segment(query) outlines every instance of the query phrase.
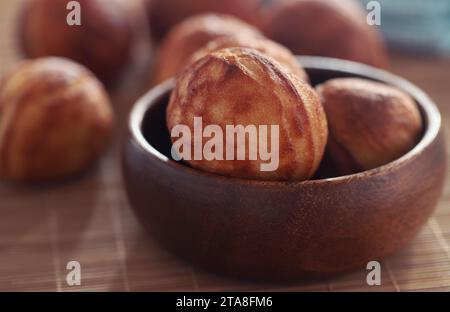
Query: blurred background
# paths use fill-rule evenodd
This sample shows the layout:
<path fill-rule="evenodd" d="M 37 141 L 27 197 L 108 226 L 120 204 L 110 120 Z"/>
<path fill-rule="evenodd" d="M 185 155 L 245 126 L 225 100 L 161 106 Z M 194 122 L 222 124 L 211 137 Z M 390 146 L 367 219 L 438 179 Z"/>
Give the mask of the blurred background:
<path fill-rule="evenodd" d="M 341 57 L 382 67 L 415 83 L 432 97 L 442 112 L 447 133 L 450 119 L 450 0 L 380 0 L 381 10 L 380 31 L 365 22 L 367 0 L 316 0 L 332 3 L 333 9 L 323 11 L 314 4 L 311 12 L 280 7 L 281 3 L 303 2 L 303 0 L 240 0 L 236 1 L 202 0 L 96 0 L 91 3 L 108 3 L 108 9 L 102 5 L 90 6 L 88 0 L 81 1 L 90 10 L 83 23 L 90 30 L 81 34 L 65 28 L 65 19 L 49 9 L 53 3 L 67 3 L 63 0 L 41 0 L 42 5 L 24 12 L 24 0 L 0 0 L 0 77 L 13 69 L 22 59 L 53 55 L 67 56 L 89 67 L 105 82 L 118 123 L 113 142 L 95 167 L 87 172 L 55 185 L 22 186 L 6 181 L 0 181 L 0 291 L 20 290 L 65 291 L 93 290 L 136 291 L 193 291 L 280 290 L 300 291 L 317 290 L 331 291 L 360 290 L 369 291 L 450 290 L 450 182 L 446 187 L 436 213 L 418 237 L 406 248 L 383 262 L 383 285 L 375 289 L 366 285 L 366 271 L 362 270 L 335 278 L 306 284 L 290 285 L 255 284 L 223 278 L 194 267 L 175 258 L 163 250 L 144 233 L 129 207 L 123 189 L 120 172 L 119 149 L 128 110 L 137 98 L 151 87 L 155 72 L 161 70 L 166 51 L 170 51 L 169 63 L 197 43 L 199 48 L 209 40 L 223 34 L 223 28 L 202 24 L 207 31 L 198 31 L 194 24 L 180 30 L 179 22 L 194 14 L 213 11 L 235 15 L 270 38 L 283 44 L 296 53 L 307 50 L 309 54 Z M 72 260 L 80 261 L 82 268 L 82 286 L 69 287 L 66 283 L 66 263 Z M 116 57 L 124 65 L 115 72 L 101 72 L 117 66 L 118 60 L 97 69 L 95 60 L 109 60 L 123 48 L 126 60 Z M 124 3 L 130 4 L 128 13 L 117 11 Z M 67 53 L 65 44 L 74 48 Z M 114 75 L 114 82 L 106 81 Z M 125 19 L 119 14 L 130 14 Z M 130 32 L 122 32 L 128 26 Z M 380 40 L 383 36 L 386 46 Z"/>
<path fill-rule="evenodd" d="M 379 0 L 382 10 L 382 19 L 381 28 L 386 39 L 391 47 L 407 53 L 418 53 L 426 55 L 432 55 L 445 57 L 450 55 L 450 2 L 445 0 L 433 0 L 429 1 L 413 0 Z M 371 0 L 362 0 L 363 6 L 369 4 Z"/>

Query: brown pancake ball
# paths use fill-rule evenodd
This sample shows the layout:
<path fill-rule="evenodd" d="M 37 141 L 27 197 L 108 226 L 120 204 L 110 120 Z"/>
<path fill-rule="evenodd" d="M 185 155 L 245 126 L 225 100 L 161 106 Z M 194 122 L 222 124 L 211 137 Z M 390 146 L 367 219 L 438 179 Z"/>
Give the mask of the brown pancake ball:
<path fill-rule="evenodd" d="M 418 107 L 411 97 L 403 92 L 387 85 L 367 80 L 351 78 L 340 78 L 331 80 L 317 87 L 327 116 L 329 131 L 329 137 L 327 151 L 327 158 L 331 159 L 337 171 L 342 174 L 349 174 L 375 168 L 395 160 L 410 151 L 418 142 L 422 134 L 422 119 Z"/>
<path fill-rule="evenodd" d="M 146 0 L 150 27 L 153 38 L 158 41 L 162 39 L 167 34 L 171 28 L 188 17 L 209 12 L 223 14 L 232 15 L 251 23 L 254 19 L 259 7 L 259 0 L 197 0 L 193 1 L 179 0 Z"/>
<path fill-rule="evenodd" d="M 264 33 L 270 38 L 286 46 L 295 54 L 332 57 L 364 63 L 378 67 L 387 67 L 386 49 L 379 32 L 375 26 L 368 26 L 366 19 L 367 13 L 354 0 L 292 0 L 290 1 L 279 1 L 266 15 L 263 22 Z"/>
<path fill-rule="evenodd" d="M 42 0 L 26 0 L 19 16 L 19 39 L 23 52 L 27 57 L 34 58 L 53 56 L 66 57 L 86 66 L 91 70 L 104 82 L 110 83 L 116 79 L 129 60 L 133 36 L 133 16 L 130 16 L 132 11 L 130 4 L 125 1 L 117 0 L 78 0 L 81 7 L 81 25 L 68 26 L 67 21 L 68 11 L 66 7 L 68 1 Z"/>
<path fill-rule="evenodd" d="M 191 60 L 193 62 L 212 52 L 227 48 L 240 47 L 253 49 L 258 51 L 271 57 L 277 61 L 287 69 L 294 74 L 305 81 L 309 81 L 307 73 L 289 50 L 283 46 L 273 41 L 267 39 L 238 36 L 231 36 L 229 37 L 220 38 L 210 42 L 203 48 L 196 52 L 193 56 Z"/>
<path fill-rule="evenodd" d="M 17 182 L 46 182 L 66 177 L 84 170 L 97 160 L 109 141 L 114 122 L 114 118 L 109 98 L 101 83 L 85 68 L 69 60 L 60 58 L 43 58 L 21 63 L 0 80 L 0 178 Z"/>
<path fill-rule="evenodd" d="M 177 125 L 183 125 L 194 131 L 194 118 L 202 117 L 204 128 L 210 125 L 217 125 L 225 133 L 228 126 L 279 126 L 278 150 L 279 162 L 275 171 L 261 171 L 261 164 L 268 163 L 259 156 L 251 161 L 249 155 L 249 135 L 241 143 L 226 141 L 231 150 L 235 150 L 245 142 L 246 154 L 245 160 L 227 159 L 225 148 L 221 154 L 224 160 L 216 159 L 186 160 L 191 166 L 209 172 L 235 177 L 268 180 L 304 180 L 310 178 L 316 170 L 322 158 L 327 139 L 327 125 L 325 115 L 317 93 L 305 82 L 289 72 L 277 62 L 255 50 L 243 48 L 232 48 L 217 51 L 207 55 L 190 65 L 179 75 L 167 109 L 167 125 L 174 141 L 173 131 Z M 277 148 L 270 142 L 274 133 L 269 129 L 268 140 L 262 141 L 270 148 Z"/>
<path fill-rule="evenodd" d="M 234 17 L 226 15 L 210 14 L 203 14 L 188 18 L 173 28 L 168 34 L 162 43 L 158 53 L 156 67 L 153 80 L 154 83 L 158 83 L 174 76 L 186 66 L 193 54 L 209 42 L 215 39 L 236 34 L 237 32 L 243 36 L 259 37 L 263 36 L 258 29 Z"/>

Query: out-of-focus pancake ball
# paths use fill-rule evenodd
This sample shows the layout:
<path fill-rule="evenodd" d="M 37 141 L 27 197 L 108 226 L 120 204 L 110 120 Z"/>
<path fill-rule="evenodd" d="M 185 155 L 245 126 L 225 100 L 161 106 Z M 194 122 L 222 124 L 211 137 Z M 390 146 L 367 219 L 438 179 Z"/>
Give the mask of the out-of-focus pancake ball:
<path fill-rule="evenodd" d="M 114 124 L 114 116 L 109 97 L 103 86 L 93 74 L 83 66 L 67 59 L 51 57 L 24 61 L 18 65 L 0 79 L 0 178 L 16 182 L 45 182 L 59 180 L 86 170 L 100 157 L 111 137 Z"/>
<path fill-rule="evenodd" d="M 177 25 L 168 33 L 161 45 L 157 54 L 156 66 L 152 81 L 154 83 L 158 83 L 174 76 L 188 63 L 192 55 L 209 42 L 219 38 L 239 34 L 243 36 L 258 37 L 263 37 L 262 33 L 255 27 L 246 23 L 239 19 L 229 15 L 217 14 L 202 14 L 194 16 L 188 18 Z"/>
<path fill-rule="evenodd" d="M 387 67 L 387 57 L 386 50 L 380 33 L 375 26 L 368 25 L 366 20 L 367 14 L 357 1 L 351 0 L 286 0 L 277 2 L 267 9 L 261 22 L 264 33 L 270 38 L 288 47 L 294 54 L 332 57 L 360 62 L 379 67 Z"/>
<path fill-rule="evenodd" d="M 258 11 L 260 0 L 195 0 L 191 1 L 185 0 L 146 0 L 150 27 L 153 38 L 157 41 L 161 40 L 168 32 L 171 28 L 186 18 L 191 16 L 209 12 L 227 14 L 236 16 L 248 22 L 252 22 L 256 20 L 256 15 Z"/>
<path fill-rule="evenodd" d="M 57 56 L 69 58 L 89 68 L 104 82 L 110 83 L 116 79 L 129 60 L 133 39 L 133 25 L 137 16 L 133 16 L 135 1 L 109 0 L 77 0 L 80 4 L 81 25 L 68 25 L 67 20 L 68 11 L 67 6 L 67 1 L 43 0 L 25 0 L 19 18 L 19 39 L 22 50 L 27 57 L 36 58 L 50 56 Z"/>

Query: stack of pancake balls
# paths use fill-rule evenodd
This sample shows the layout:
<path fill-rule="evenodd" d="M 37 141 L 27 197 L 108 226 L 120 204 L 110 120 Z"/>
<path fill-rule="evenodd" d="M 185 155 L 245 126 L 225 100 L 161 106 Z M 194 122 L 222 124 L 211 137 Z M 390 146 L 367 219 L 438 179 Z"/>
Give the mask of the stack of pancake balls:
<path fill-rule="evenodd" d="M 395 159 L 408 151 L 418 142 L 422 129 L 422 121 L 418 110 L 412 99 L 401 91 L 379 83 L 351 78 L 333 79 L 319 86 L 311 86 L 308 75 L 294 55 L 324 56 L 345 59 L 383 68 L 388 67 L 388 58 L 380 33 L 366 22 L 367 13 L 357 0 L 194 0 L 78 0 L 82 25 L 67 24 L 68 1 L 40 0 L 24 0 L 17 22 L 20 51 L 27 58 L 0 79 L 0 178 L 18 183 L 37 183 L 58 181 L 92 168 L 107 147 L 115 131 L 115 117 L 109 94 L 120 83 L 133 55 L 132 49 L 143 40 L 150 42 L 154 51 L 147 56 L 152 65 L 146 83 L 149 89 L 172 78 L 176 81 L 168 104 L 166 120 L 168 132 L 181 123 L 193 128 L 194 117 L 202 117 L 206 122 L 225 128 L 226 124 L 279 126 L 279 165 L 276 171 L 259 171 L 262 160 L 186 160 L 186 164 L 200 170 L 231 177 L 281 181 L 301 181 L 313 178 L 326 155 L 333 163 L 338 174 L 350 174 L 380 166 Z"/>

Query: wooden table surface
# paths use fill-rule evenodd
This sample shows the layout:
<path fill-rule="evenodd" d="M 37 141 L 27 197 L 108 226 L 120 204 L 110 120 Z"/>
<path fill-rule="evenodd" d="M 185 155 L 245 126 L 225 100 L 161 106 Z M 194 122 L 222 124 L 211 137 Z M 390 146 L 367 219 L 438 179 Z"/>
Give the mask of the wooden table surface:
<path fill-rule="evenodd" d="M 370 291 L 450 290 L 450 180 L 446 185 L 444 194 L 434 215 L 418 236 L 405 248 L 382 262 L 382 285 L 374 287 L 366 286 L 366 271 L 362 270 L 331 279 L 316 282 L 284 285 L 263 284 L 234 280 L 214 275 L 179 260 L 162 249 L 145 234 L 131 211 L 124 194 L 118 162 L 118 139 L 94 170 L 80 177 L 57 185 L 42 187 L 20 187 L 0 182 L 0 291 L 195 291 L 285 290 L 296 291 L 312 290 L 331 291 L 359 290 Z M 394 72 L 409 79 L 424 89 L 439 105 L 447 132 L 450 119 L 450 60 L 441 60 L 400 56 L 393 56 L 392 66 Z M 0 1 L 0 76 L 20 59 L 15 47 L 14 26 L 13 21 L 20 1 Z M 131 82 L 112 91 L 115 106 L 120 124 L 124 121 L 126 113 L 138 93 Z M 66 264 L 73 259 L 81 263 L 82 286 L 68 286 L 66 282 Z"/>

